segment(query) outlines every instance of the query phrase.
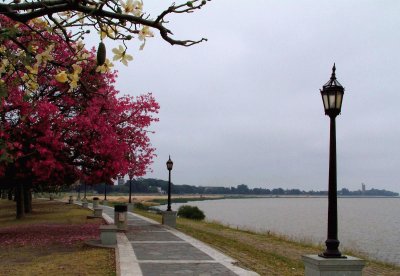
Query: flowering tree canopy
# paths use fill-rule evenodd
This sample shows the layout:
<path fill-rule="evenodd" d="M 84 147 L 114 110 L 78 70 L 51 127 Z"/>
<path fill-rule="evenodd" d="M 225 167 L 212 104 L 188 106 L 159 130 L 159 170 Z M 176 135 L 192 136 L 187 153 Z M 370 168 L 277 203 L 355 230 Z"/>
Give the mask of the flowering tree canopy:
<path fill-rule="evenodd" d="M 79 43 L 69 44 L 56 34 L 49 32 L 38 33 L 32 30 L 44 23 L 38 19 L 25 24 L 20 24 L 0 15 L 0 29 L 17 28 L 19 35 L 15 39 L 4 41 L 0 46 L 0 86 L 2 95 L 0 102 L 0 186 L 6 184 L 14 186 L 18 183 L 28 188 L 37 185 L 54 185 L 71 184 L 79 178 L 89 183 L 110 182 L 112 178 L 128 173 L 133 164 L 139 163 L 137 175 L 142 175 L 148 167 L 154 155 L 154 150 L 148 136 L 150 124 L 158 120 L 154 115 L 158 112 L 159 106 L 151 94 L 142 95 L 137 97 L 126 96 L 118 98 L 114 85 L 116 74 L 109 70 L 110 63 L 98 64 L 94 51 L 88 51 Z M 28 54 L 20 48 L 30 49 Z"/>

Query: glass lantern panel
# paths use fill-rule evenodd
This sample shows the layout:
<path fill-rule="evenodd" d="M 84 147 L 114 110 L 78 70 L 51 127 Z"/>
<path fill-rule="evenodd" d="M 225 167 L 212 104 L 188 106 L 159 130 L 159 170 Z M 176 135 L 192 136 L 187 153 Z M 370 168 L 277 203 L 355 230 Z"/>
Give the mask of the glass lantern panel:
<path fill-rule="evenodd" d="M 335 96 L 337 95 L 333 94 L 329 94 L 329 109 L 334 109 L 336 106 L 336 98 Z"/>
<path fill-rule="evenodd" d="M 168 170 L 172 170 L 173 164 L 173 163 L 169 161 L 165 164 L 167 164 L 167 168 Z"/>
<path fill-rule="evenodd" d="M 323 102 L 325 110 L 328 110 L 329 108 L 328 100 L 328 96 L 325 94 L 323 94 L 322 99 L 323 97 Z"/>
<path fill-rule="evenodd" d="M 337 92 L 336 101 L 336 107 L 337 109 L 341 109 L 342 102 L 343 96 L 344 95 L 340 92 Z"/>

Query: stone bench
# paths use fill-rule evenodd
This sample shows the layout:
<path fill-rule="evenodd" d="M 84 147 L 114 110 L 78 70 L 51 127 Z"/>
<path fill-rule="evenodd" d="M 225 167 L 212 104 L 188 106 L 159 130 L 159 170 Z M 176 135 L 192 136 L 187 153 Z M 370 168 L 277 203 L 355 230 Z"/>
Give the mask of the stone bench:
<path fill-rule="evenodd" d="M 102 217 L 102 213 L 103 209 L 101 208 L 94 208 L 93 215 L 94 217 L 98 217 L 100 218 Z"/>
<path fill-rule="evenodd" d="M 100 228 L 101 235 L 100 233 L 101 243 L 103 245 L 116 245 L 117 241 L 116 236 L 117 230 L 117 226 L 113 225 L 101 225 Z"/>

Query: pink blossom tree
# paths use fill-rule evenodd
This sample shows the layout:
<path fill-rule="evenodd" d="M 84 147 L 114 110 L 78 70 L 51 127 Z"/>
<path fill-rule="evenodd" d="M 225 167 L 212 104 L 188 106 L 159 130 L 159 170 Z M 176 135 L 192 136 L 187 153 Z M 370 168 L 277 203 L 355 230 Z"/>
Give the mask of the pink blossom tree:
<path fill-rule="evenodd" d="M 126 96 L 118 98 L 114 85 L 116 74 L 109 71 L 109 64 L 98 64 L 94 51 L 89 52 L 78 44 L 69 44 L 56 34 L 48 32 L 39 33 L 31 31 L 41 22 L 32 22 L 26 25 L 17 24 L 4 16 L 0 16 L 0 27 L 4 29 L 13 26 L 18 28 L 19 37 L 0 45 L 0 85 L 2 96 L 0 100 L 0 171 L 0 188 L 12 187 L 16 189 L 17 208 L 17 218 L 23 217 L 25 211 L 29 211 L 31 207 L 29 200 L 30 189 L 38 186 L 51 187 L 73 184 L 78 178 L 90 184 L 102 182 L 111 183 L 112 178 L 128 173 L 133 161 L 130 157 L 140 152 L 139 166 L 143 172 L 149 166 L 154 155 L 154 149 L 151 145 L 148 134 L 151 123 L 157 121 L 155 115 L 160 107 L 151 94 L 134 97 Z M 20 48 L 30 49 L 28 54 Z"/>

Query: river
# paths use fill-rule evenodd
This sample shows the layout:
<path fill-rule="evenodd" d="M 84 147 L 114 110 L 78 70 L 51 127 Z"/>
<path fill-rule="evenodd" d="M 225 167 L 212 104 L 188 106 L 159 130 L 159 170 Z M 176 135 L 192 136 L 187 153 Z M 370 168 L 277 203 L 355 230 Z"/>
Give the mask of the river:
<path fill-rule="evenodd" d="M 272 198 L 228 199 L 190 202 L 185 205 L 198 206 L 205 214 L 207 220 L 221 222 L 232 227 L 260 231 L 269 231 L 284 235 L 294 240 L 318 243 L 322 243 L 326 240 L 327 224 L 327 198 L 316 198 L 312 197 L 298 198 Z M 400 265 L 400 198 L 338 198 L 338 217 L 340 248 L 347 248 L 358 251 L 375 259 Z M 172 209 L 177 210 L 182 204 L 172 204 Z"/>

